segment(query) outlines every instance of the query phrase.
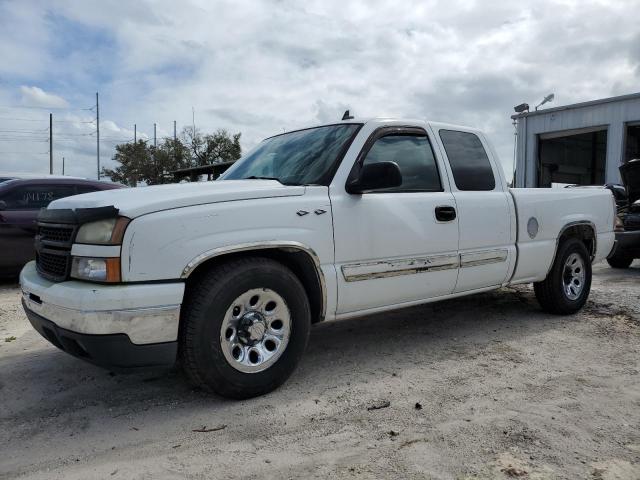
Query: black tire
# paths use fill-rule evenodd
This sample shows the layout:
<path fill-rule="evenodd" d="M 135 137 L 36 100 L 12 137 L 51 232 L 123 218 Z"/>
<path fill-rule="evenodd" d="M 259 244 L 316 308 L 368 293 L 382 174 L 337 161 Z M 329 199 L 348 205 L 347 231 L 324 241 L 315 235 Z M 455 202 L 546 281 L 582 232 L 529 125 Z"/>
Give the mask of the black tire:
<path fill-rule="evenodd" d="M 535 283 L 534 288 L 535 294 L 542 308 L 546 311 L 550 313 L 562 315 L 572 314 L 580 310 L 584 305 L 589 295 L 592 277 L 592 271 L 590 257 L 586 247 L 579 239 L 573 238 L 569 238 L 559 246 L 552 268 L 544 281 Z M 581 290 L 576 299 L 570 299 L 564 289 L 565 265 L 570 255 L 575 253 L 581 257 L 584 268 L 584 282 Z"/>
<path fill-rule="evenodd" d="M 180 361 L 187 376 L 194 385 L 228 398 L 241 399 L 263 395 L 275 389 L 287 380 L 298 364 L 306 348 L 310 332 L 311 318 L 309 302 L 304 287 L 294 273 L 282 264 L 267 258 L 251 257 L 231 261 L 214 267 L 199 277 L 196 284 L 189 286 L 181 318 L 180 345 Z M 252 289 L 271 289 L 283 298 L 290 313 L 291 320 L 289 340 L 279 358 L 264 371 L 247 373 L 234 368 L 224 355 L 221 336 L 221 330 L 225 314 L 240 295 Z"/>
<path fill-rule="evenodd" d="M 633 261 L 633 257 L 631 257 L 615 254 L 607 259 L 607 263 L 613 268 L 620 269 L 625 269 L 629 267 Z"/>

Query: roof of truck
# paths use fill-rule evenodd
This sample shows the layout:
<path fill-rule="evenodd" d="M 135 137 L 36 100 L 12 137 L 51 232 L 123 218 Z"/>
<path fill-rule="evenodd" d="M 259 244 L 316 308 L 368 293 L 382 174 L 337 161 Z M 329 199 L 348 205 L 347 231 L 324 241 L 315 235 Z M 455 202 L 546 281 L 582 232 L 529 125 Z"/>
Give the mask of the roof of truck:
<path fill-rule="evenodd" d="M 478 130 L 477 128 L 469 126 L 429 120 L 427 119 L 409 118 L 387 117 L 366 117 L 362 118 L 355 118 L 348 120 L 337 122 L 338 123 L 357 123 L 364 124 L 373 123 L 382 125 L 389 124 L 424 125 L 428 124 L 440 128 L 446 128 L 460 130 Z"/>
<path fill-rule="evenodd" d="M 379 124 L 380 126 L 389 125 L 399 125 L 412 126 L 410 125 L 423 126 L 430 125 L 437 128 L 441 128 L 476 132 L 480 130 L 474 127 L 453 124 L 442 122 L 432 121 L 424 119 L 388 117 L 356 117 L 345 120 L 339 120 L 333 123 L 329 123 L 309 125 L 298 128 L 273 135 L 265 138 L 276 137 L 288 133 L 326 126 L 345 124 Z"/>

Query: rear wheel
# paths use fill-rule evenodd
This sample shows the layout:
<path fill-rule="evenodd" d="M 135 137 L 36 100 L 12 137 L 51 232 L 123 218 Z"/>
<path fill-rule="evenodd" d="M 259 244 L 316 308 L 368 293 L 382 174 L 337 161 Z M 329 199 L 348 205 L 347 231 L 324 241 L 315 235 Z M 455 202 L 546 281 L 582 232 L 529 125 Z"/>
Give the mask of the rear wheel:
<path fill-rule="evenodd" d="M 613 268 L 620 269 L 625 269 L 629 267 L 633 261 L 632 257 L 625 256 L 623 255 L 615 254 L 607 259 L 608 264 Z"/>
<path fill-rule="evenodd" d="M 569 314 L 574 313 L 581 309 L 587 300 L 590 290 L 592 275 L 591 265 L 588 252 L 583 242 L 575 238 L 570 238 L 563 242 L 560 246 L 551 269 L 545 280 L 534 284 L 534 290 L 539 303 L 545 311 L 556 314 Z"/>
<path fill-rule="evenodd" d="M 201 277 L 189 291 L 183 314 L 180 343 L 182 365 L 191 382 L 204 389 L 231 398 L 247 398 L 265 394 L 281 385 L 295 369 L 307 345 L 311 321 L 310 308 L 304 287 L 293 273 L 283 265 L 270 259 L 254 257 L 231 261 L 213 268 Z"/>

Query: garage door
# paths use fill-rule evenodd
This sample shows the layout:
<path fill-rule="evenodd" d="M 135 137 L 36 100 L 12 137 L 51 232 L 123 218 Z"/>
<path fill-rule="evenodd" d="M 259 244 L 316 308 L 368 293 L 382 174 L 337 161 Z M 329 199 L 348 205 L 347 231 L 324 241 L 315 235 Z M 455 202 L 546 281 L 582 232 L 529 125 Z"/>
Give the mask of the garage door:
<path fill-rule="evenodd" d="M 585 185 L 603 185 L 605 181 L 606 149 L 607 145 L 607 129 L 601 129 L 567 135 L 560 133 L 543 134 L 538 137 L 538 187 L 551 187 L 553 183 Z"/>

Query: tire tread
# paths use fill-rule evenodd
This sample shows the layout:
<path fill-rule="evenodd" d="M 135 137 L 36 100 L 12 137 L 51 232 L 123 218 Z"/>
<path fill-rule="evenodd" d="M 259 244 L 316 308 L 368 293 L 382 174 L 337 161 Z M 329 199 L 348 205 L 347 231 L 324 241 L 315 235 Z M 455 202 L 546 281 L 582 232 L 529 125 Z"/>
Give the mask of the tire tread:
<path fill-rule="evenodd" d="M 230 383 L 221 383 L 212 386 L 205 378 L 205 373 L 196 358 L 197 326 L 197 320 L 206 314 L 209 298 L 228 284 L 229 280 L 241 270 L 252 268 L 276 269 L 280 272 L 284 271 L 292 277 L 292 281 L 297 282 L 300 290 L 304 293 L 304 288 L 292 271 L 280 263 L 268 258 L 255 256 L 234 259 L 214 266 L 199 276 L 196 283 L 190 286 L 185 297 L 181 316 L 180 343 L 179 358 L 182 368 L 190 382 L 206 391 L 219 394 L 231 398 L 242 399 L 256 396 L 256 392 L 249 392 L 243 387 Z M 281 382 L 275 381 L 261 393 L 276 388 Z M 310 320 L 310 309 L 307 300 L 306 305 L 308 316 Z"/>
<path fill-rule="evenodd" d="M 563 263 L 567 250 L 574 249 L 579 250 L 585 261 L 585 268 L 587 268 L 589 277 L 591 276 L 591 270 L 587 264 L 590 261 L 587 250 L 583 242 L 576 238 L 569 238 L 559 245 L 552 267 L 544 281 L 534 283 L 534 292 L 539 303 L 544 310 L 550 313 L 561 315 L 565 315 L 574 313 L 582 308 L 588 297 L 588 291 L 583 300 L 577 304 L 572 304 L 567 301 L 562 292 L 557 290 L 557 276 L 562 276 Z M 585 277 L 585 282 L 588 282 L 588 287 L 590 290 L 591 279 Z"/>

